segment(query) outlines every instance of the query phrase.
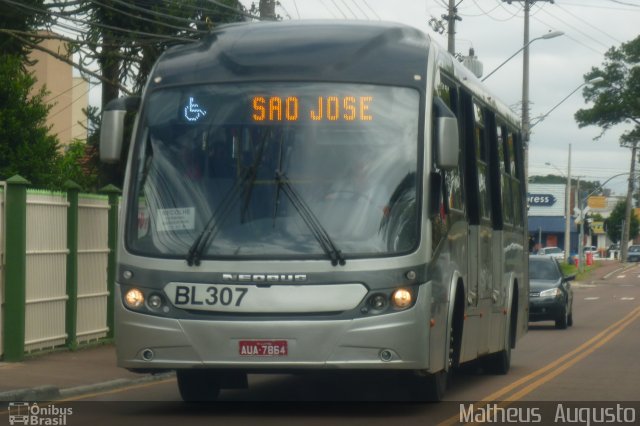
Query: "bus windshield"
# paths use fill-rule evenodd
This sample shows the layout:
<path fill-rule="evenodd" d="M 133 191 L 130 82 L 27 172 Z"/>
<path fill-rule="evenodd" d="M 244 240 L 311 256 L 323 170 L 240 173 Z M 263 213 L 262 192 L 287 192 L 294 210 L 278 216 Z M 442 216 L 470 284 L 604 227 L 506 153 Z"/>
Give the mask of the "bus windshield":
<path fill-rule="evenodd" d="M 416 249 L 418 243 L 419 145 L 419 91 L 410 88 L 352 84 L 302 83 L 235 83 L 168 88 L 151 93 L 145 103 L 132 175 L 135 184 L 130 200 L 133 204 L 128 218 L 126 242 L 130 251 L 143 255 L 175 258 L 186 257 L 196 247 L 202 259 L 233 258 L 323 258 L 329 254 L 322 241 L 328 238 L 344 258 L 378 255 L 396 255 Z"/>

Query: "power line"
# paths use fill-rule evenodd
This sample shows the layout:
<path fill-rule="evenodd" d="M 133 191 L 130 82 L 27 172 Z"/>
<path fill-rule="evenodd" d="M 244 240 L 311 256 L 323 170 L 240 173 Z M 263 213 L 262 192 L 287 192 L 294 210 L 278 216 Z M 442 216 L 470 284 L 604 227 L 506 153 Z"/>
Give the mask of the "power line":
<path fill-rule="evenodd" d="M 345 0 L 341 0 L 344 5 L 351 14 L 353 15 L 355 19 L 358 19 L 358 17 L 348 5 L 346 1 Z"/>
<path fill-rule="evenodd" d="M 589 34 L 585 32 L 573 25 L 562 19 L 556 15 L 550 13 L 545 10 L 543 10 L 543 12 L 552 18 L 571 28 L 575 30 L 581 34 L 595 43 L 598 44 L 606 49 L 607 49 L 611 46 L 608 46 L 599 40 L 593 37 Z"/>
<path fill-rule="evenodd" d="M 320 2 L 324 7 L 331 15 L 333 18 L 337 18 L 337 17 L 333 12 L 326 4 L 324 1 L 325 0 L 319 0 Z"/>
<path fill-rule="evenodd" d="M 621 45 L 622 41 L 620 40 L 619 40 L 608 33 L 593 25 L 585 20 L 584 18 L 577 16 L 572 12 L 566 9 L 559 4 L 557 4 L 557 7 L 566 13 L 578 20 L 582 22 L 593 29 L 608 37 Z"/>
<path fill-rule="evenodd" d="M 169 37 L 146 32 L 126 29 L 102 23 L 92 22 L 91 25 L 97 27 L 114 31 L 122 32 L 140 36 L 148 36 L 148 37 L 165 39 L 170 38 L 170 39 L 185 42 L 193 42 L 193 39 L 173 36 L 174 37 Z M 44 15 L 50 15 L 81 24 L 87 24 L 86 20 L 76 18 L 72 18 L 63 14 L 34 7 L 29 6 L 10 0 L 0 0 L 1 2 Z"/>
<path fill-rule="evenodd" d="M 137 16 L 114 7 L 97 0 L 88 0 L 92 3 L 96 5 L 116 12 L 121 14 L 141 21 L 148 22 L 168 28 L 181 31 L 185 31 L 200 34 L 206 33 L 206 31 L 201 31 L 193 29 L 189 27 L 180 27 L 160 21 L 156 19 L 147 18 L 143 16 Z M 124 2 L 117 0 L 110 0 L 117 4 L 121 4 L 134 10 L 141 10 L 147 12 L 143 9 L 134 5 L 130 5 Z M 158 12 L 151 13 L 149 14 L 160 17 L 169 16 Z M 186 20 L 190 23 L 196 23 L 207 24 L 203 21 L 196 21 Z"/>
<path fill-rule="evenodd" d="M 78 101 L 87 95 L 91 89 L 90 85 L 89 88 L 83 93 L 71 102 L 61 109 L 60 109 L 53 114 L 48 116 L 48 119 L 51 119 L 69 108 Z"/>
<path fill-rule="evenodd" d="M 293 0 L 294 5 L 298 19 L 302 18 L 301 17 L 298 9 L 297 2 L 296 0 Z"/>
<path fill-rule="evenodd" d="M 335 0 L 331 0 L 334 5 L 336 8 L 340 13 L 343 17 L 344 19 L 348 19 L 348 18 L 344 12 L 340 9 Z"/>
<path fill-rule="evenodd" d="M 59 93 L 50 99 L 45 99 L 44 101 L 48 103 L 52 102 L 54 100 L 70 91 L 71 91 L 85 82 L 87 80 L 82 79 L 81 81 L 69 88 Z"/>
<path fill-rule="evenodd" d="M 367 14 L 360 6 L 357 1 L 358 0 L 353 0 L 354 5 L 355 5 L 360 12 L 364 15 L 366 20 L 370 20 L 369 16 Z"/>
<path fill-rule="evenodd" d="M 378 19 L 379 20 L 381 20 L 381 18 L 376 12 L 369 4 L 367 0 L 362 0 L 364 3 L 368 8 Z"/>

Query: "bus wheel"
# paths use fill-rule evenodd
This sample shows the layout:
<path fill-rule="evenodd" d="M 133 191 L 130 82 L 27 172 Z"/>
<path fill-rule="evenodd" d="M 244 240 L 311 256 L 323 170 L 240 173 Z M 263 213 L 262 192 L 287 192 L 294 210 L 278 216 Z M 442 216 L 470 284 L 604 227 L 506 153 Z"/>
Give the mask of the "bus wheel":
<path fill-rule="evenodd" d="M 218 398 L 220 391 L 220 384 L 215 372 L 205 370 L 194 369 L 190 370 L 177 370 L 176 375 L 180 394 L 184 402 L 197 402 L 214 401 Z"/>
<path fill-rule="evenodd" d="M 449 372 L 443 370 L 433 374 L 421 375 L 414 377 L 413 387 L 412 390 L 416 401 L 433 402 L 438 402 L 443 399 L 448 384 Z"/>
<path fill-rule="evenodd" d="M 507 374 L 510 368 L 511 354 L 511 348 L 509 343 L 506 349 L 490 355 L 486 357 L 482 360 L 482 365 L 485 370 L 490 373 L 494 374 L 503 375 Z"/>

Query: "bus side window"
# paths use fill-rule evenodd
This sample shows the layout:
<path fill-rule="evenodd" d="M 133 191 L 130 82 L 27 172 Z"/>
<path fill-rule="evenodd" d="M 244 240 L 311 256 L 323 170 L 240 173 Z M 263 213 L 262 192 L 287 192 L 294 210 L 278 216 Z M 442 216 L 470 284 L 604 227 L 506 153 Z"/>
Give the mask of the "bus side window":
<path fill-rule="evenodd" d="M 457 169 L 442 171 L 443 176 L 443 187 L 444 206 L 447 212 L 455 211 L 463 213 L 465 204 L 464 201 L 460 167 L 462 167 L 462 162 Z M 436 83 L 436 94 L 453 113 L 460 119 L 459 112 L 458 90 L 452 82 L 449 81 L 444 77 L 439 74 Z"/>
<path fill-rule="evenodd" d="M 474 101 L 473 106 L 474 121 L 473 136 L 475 150 L 478 182 L 480 217 L 488 221 L 491 217 L 491 209 L 489 165 L 489 151 L 487 133 L 485 129 L 485 111 L 478 103 Z"/>
<path fill-rule="evenodd" d="M 497 143 L 500 180 L 500 190 L 502 198 L 502 213 L 504 222 L 508 224 L 513 224 L 513 211 L 511 181 L 508 171 L 509 161 L 509 151 L 507 148 L 506 136 L 507 132 L 506 126 L 498 121 L 496 125 Z"/>
<path fill-rule="evenodd" d="M 511 185 L 512 204 L 514 209 L 513 214 L 513 224 L 519 227 L 523 226 L 524 222 L 523 213 L 524 213 L 523 204 L 523 195 L 520 190 L 521 172 L 517 166 L 519 159 L 515 156 L 519 155 L 520 141 L 516 138 L 518 137 L 513 129 L 508 129 L 506 139 L 506 148 L 508 152 L 508 169 L 507 171 Z"/>
<path fill-rule="evenodd" d="M 440 191 L 433 191 L 439 194 L 439 200 L 431 200 L 432 203 L 437 203 L 435 207 L 437 210 L 433 219 L 432 247 L 436 248 L 445 237 L 448 230 L 452 225 L 456 217 L 463 217 L 464 205 L 464 201 L 461 174 L 460 169 L 463 166 L 461 161 L 456 169 L 443 170 L 439 170 L 439 175 L 434 183 L 440 185 Z M 451 112 L 459 118 L 458 109 L 458 92 L 455 84 L 440 74 L 437 73 L 432 120 L 432 126 L 435 132 L 437 115 L 438 103 L 445 107 Z M 431 137 L 435 138 L 435 134 Z"/>

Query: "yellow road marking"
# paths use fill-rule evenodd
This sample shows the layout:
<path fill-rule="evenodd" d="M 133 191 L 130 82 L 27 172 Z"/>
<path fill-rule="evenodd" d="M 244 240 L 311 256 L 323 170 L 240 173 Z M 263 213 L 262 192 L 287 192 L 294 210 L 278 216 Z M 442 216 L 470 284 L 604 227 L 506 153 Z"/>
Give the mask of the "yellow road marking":
<path fill-rule="evenodd" d="M 499 406 L 507 406 L 511 403 L 519 400 L 539 387 L 557 376 L 602 346 L 622 331 L 634 321 L 640 317 L 640 306 L 621 319 L 608 327 L 578 347 L 549 364 L 487 396 L 478 402 L 488 402 L 495 401 L 517 388 L 538 377 L 544 375 L 544 376 L 524 387 L 518 392 L 514 394 L 506 401 L 500 402 Z M 457 415 L 445 420 L 437 426 L 451 425 L 459 423 L 459 415 Z"/>

